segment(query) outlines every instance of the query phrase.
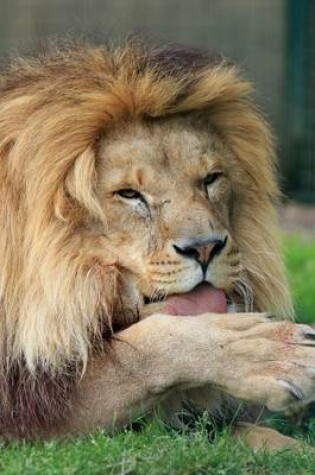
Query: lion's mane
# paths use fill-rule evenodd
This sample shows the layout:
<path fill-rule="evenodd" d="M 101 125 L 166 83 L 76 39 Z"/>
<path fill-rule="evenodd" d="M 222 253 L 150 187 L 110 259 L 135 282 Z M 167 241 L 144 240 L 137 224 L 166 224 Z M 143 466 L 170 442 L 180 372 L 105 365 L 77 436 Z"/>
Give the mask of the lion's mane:
<path fill-rule="evenodd" d="M 277 239 L 274 203 L 278 196 L 273 142 L 269 129 L 251 100 L 251 85 L 240 78 L 236 68 L 220 58 L 211 58 L 206 54 L 169 47 L 146 47 L 136 41 L 118 48 L 73 46 L 50 52 L 35 59 L 16 60 L 0 78 L 0 303 L 0 358 L 1 372 L 0 399 L 0 433 L 5 434 L 14 432 L 23 436 L 45 425 L 50 425 L 63 418 L 75 391 L 75 383 L 86 365 L 91 352 L 102 344 L 115 326 L 115 310 L 120 292 L 120 271 L 113 266 L 105 267 L 97 250 L 97 238 L 90 230 L 90 224 L 103 226 L 106 220 L 96 195 L 98 139 L 106 129 L 133 116 L 149 120 L 197 111 L 207 117 L 238 159 L 240 168 L 245 171 L 248 180 L 240 194 L 234 196 L 234 213 L 232 234 L 240 248 L 253 292 L 254 306 L 257 310 L 272 309 L 279 318 L 290 316 L 292 311 Z"/>

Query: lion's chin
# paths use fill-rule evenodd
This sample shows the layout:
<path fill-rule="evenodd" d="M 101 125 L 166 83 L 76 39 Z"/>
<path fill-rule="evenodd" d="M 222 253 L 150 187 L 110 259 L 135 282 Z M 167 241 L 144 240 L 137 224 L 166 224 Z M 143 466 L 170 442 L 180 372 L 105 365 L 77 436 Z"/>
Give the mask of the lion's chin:
<path fill-rule="evenodd" d="M 205 282 L 198 285 L 188 292 L 184 293 L 171 295 L 164 300 L 164 304 L 165 312 L 174 315 L 198 315 L 204 313 L 226 313 L 228 308 L 226 295 L 223 290 L 217 289 L 211 285 Z"/>

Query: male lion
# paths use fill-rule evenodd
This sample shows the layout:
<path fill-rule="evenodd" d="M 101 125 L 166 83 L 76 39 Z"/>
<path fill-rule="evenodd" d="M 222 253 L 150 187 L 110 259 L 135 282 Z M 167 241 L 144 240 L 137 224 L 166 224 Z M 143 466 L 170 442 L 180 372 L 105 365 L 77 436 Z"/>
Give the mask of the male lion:
<path fill-rule="evenodd" d="M 310 401 L 315 394 L 315 332 L 308 326 L 272 321 L 263 312 L 271 312 L 281 320 L 293 315 L 278 242 L 274 205 L 278 194 L 272 138 L 267 126 L 251 101 L 251 88 L 226 61 L 197 52 L 171 48 L 146 47 L 135 42 L 117 49 L 101 47 L 73 47 L 34 59 L 14 63 L 2 77 L 0 85 L 0 191 L 1 341 L 0 430 L 2 437 L 46 437 L 122 427 L 139 415 L 163 405 L 163 416 L 171 418 L 187 405 L 215 414 L 224 413 L 236 399 L 260 403 L 273 410 L 284 409 L 297 400 Z M 242 424 L 234 432 L 254 446 L 280 447 L 294 442 L 272 430 Z"/>

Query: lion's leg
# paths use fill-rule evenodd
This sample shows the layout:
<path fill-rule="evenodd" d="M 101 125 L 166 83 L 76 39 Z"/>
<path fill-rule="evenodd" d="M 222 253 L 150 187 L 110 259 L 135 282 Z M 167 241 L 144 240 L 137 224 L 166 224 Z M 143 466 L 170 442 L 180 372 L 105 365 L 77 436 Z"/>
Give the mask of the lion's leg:
<path fill-rule="evenodd" d="M 133 325 L 120 333 L 118 337 L 112 341 L 110 351 L 97 356 L 90 360 L 85 373 L 78 387 L 78 395 L 71 416 L 64 426 L 58 429 L 57 433 L 87 433 L 98 428 L 102 428 L 109 431 L 121 428 L 130 423 L 136 416 L 144 414 L 155 406 L 174 389 L 184 386 L 198 386 L 211 379 L 211 362 L 209 358 L 210 354 L 211 338 L 199 346 L 195 344 L 206 329 L 205 323 L 198 318 L 186 317 L 176 317 L 164 315 L 153 315 Z M 199 374 L 200 364 L 207 367 L 207 376 Z M 211 343 L 215 344 L 216 338 Z M 207 355 L 202 353 L 206 350 Z"/>
<path fill-rule="evenodd" d="M 239 423 L 233 431 L 233 435 L 238 439 L 244 440 L 247 445 L 254 450 L 258 450 L 277 451 L 288 448 L 292 449 L 296 449 L 301 448 L 300 442 L 290 437 L 284 435 L 273 429 L 265 427 L 261 427 L 253 424 L 245 423 Z"/>
<path fill-rule="evenodd" d="M 119 338 L 112 342 L 113 355 L 103 354 L 91 360 L 78 388 L 78 398 L 74 405 L 72 416 L 62 430 L 73 432 L 87 432 L 97 428 L 112 429 L 122 427 L 134 417 L 150 409 L 174 388 L 197 387 L 211 383 L 219 389 L 240 399 L 264 403 L 271 409 L 283 409 L 298 399 L 305 400 L 315 398 L 315 349 L 314 330 L 304 325 L 297 325 L 286 322 L 273 323 L 258 315 L 225 315 L 205 314 L 193 317 L 177 317 L 165 315 L 154 315 L 133 325 L 119 334 Z"/>

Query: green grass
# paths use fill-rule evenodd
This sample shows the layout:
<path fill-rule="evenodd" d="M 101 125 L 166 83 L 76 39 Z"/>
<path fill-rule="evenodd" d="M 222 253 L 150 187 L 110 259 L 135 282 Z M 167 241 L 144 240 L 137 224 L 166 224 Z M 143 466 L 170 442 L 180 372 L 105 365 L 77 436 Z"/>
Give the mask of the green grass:
<path fill-rule="evenodd" d="M 280 475 L 315 474 L 315 459 L 314 452 L 305 446 L 298 454 L 287 450 L 276 454 L 254 453 L 241 443 L 237 443 L 231 437 L 228 430 L 216 438 L 215 443 L 209 443 L 206 431 L 201 428 L 196 434 L 180 434 L 165 428 L 157 419 L 139 433 L 127 431 L 112 437 L 100 433 L 90 437 L 68 441 L 17 445 L 19 444 L 0 445 L 0 473 L 7 475 L 30 474 L 28 475 L 79 474 L 93 475 L 102 474 L 156 475 L 171 474 L 195 475 L 200 474 L 231 475 L 245 474 L 252 475 Z M 285 240 L 286 259 L 289 275 L 298 315 L 300 321 L 315 322 L 315 294 L 314 287 L 315 265 L 315 242 L 302 240 L 296 237 L 290 237 Z M 294 434 L 306 440 L 315 440 L 315 418 L 308 431 L 303 433 L 282 419 L 273 420 L 272 425 L 282 428 L 284 432 Z"/>
<path fill-rule="evenodd" d="M 290 475 L 315 473 L 315 460 L 314 455 L 310 450 L 304 449 L 299 453 L 294 454 L 289 451 L 284 451 L 273 455 L 266 453 L 254 453 L 241 443 L 236 443 L 227 432 L 211 445 L 208 440 L 206 434 L 202 430 L 193 436 L 168 431 L 155 421 L 140 433 L 125 432 L 111 438 L 101 434 L 85 439 L 79 439 L 73 442 L 46 443 L 20 446 L 14 445 L 2 448 L 0 454 L 0 472 L 9 475 L 25 474 L 30 475 L 41 474 L 45 475 L 66 474 L 120 474 L 159 475 L 178 474 L 193 475 L 200 474 L 231 475 L 246 474 L 257 475 L 282 474 Z"/>

